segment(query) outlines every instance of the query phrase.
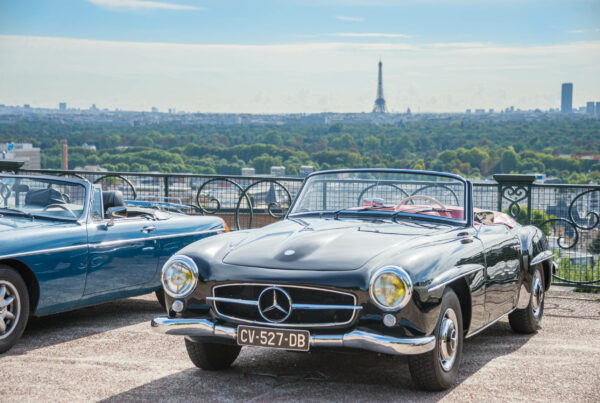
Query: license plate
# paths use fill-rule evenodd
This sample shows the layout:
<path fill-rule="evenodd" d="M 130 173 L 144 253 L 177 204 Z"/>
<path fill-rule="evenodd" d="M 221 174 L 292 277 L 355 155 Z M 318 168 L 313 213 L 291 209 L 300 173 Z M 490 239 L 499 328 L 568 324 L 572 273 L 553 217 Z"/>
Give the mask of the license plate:
<path fill-rule="evenodd" d="M 309 351 L 310 332 L 305 330 L 298 330 L 276 329 L 255 327 L 239 325 L 237 331 L 237 343 L 241 345 L 258 346 L 290 350 Z"/>

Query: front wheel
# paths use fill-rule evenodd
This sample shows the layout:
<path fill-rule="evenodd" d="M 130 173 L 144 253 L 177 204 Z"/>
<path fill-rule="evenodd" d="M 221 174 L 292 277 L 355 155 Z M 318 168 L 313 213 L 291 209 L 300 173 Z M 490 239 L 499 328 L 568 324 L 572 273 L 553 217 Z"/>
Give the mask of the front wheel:
<path fill-rule="evenodd" d="M 166 304 L 165 297 L 165 293 L 163 288 L 161 288 L 157 290 L 156 289 L 155 294 L 157 300 L 162 307 L 162 308 L 166 310 Z"/>
<path fill-rule="evenodd" d="M 192 340 L 188 338 L 185 338 L 185 343 L 189 358 L 199 368 L 212 371 L 229 368 L 238 356 L 241 350 L 241 346 L 224 344 L 212 343 Z"/>
<path fill-rule="evenodd" d="M 535 269 L 532 280 L 532 284 L 530 300 L 528 306 L 523 309 L 518 309 L 509 314 L 509 322 L 511 327 L 515 332 L 523 334 L 530 334 L 535 332 L 539 329 L 543 314 L 544 306 L 545 287 L 543 273 L 539 264 Z"/>
<path fill-rule="evenodd" d="M 442 300 L 440 317 L 435 329 L 436 345 L 432 351 L 424 354 L 409 357 L 409 368 L 413 381 L 421 390 L 438 391 L 446 389 L 452 386 L 457 378 L 462 357 L 463 335 L 463 328 L 462 313 L 458 297 L 452 289 L 447 288 L 444 292 Z"/>
<path fill-rule="evenodd" d="M 29 299 L 27 287 L 21 276 L 13 269 L 4 265 L 0 265 L 0 353 L 6 352 L 15 344 L 22 334 L 26 326 L 29 316 Z"/>

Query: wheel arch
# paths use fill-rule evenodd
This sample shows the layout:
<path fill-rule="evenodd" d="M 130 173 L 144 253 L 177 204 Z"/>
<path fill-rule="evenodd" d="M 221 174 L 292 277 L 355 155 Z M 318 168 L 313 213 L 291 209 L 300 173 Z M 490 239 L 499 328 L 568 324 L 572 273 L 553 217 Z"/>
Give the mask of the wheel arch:
<path fill-rule="evenodd" d="M 29 295 L 30 309 L 30 313 L 32 314 L 36 311 L 37 305 L 39 298 L 39 283 L 37 278 L 32 270 L 24 263 L 18 260 L 14 259 L 8 259 L 6 260 L 0 260 L 0 265 L 5 265 L 12 268 L 18 272 L 25 282 L 27 286 Z"/>
<path fill-rule="evenodd" d="M 452 289 L 458 297 L 460 303 L 463 322 L 463 329 L 465 335 L 469 330 L 472 317 L 472 309 L 471 292 L 466 280 L 464 277 L 460 277 L 447 284 L 446 287 Z"/>

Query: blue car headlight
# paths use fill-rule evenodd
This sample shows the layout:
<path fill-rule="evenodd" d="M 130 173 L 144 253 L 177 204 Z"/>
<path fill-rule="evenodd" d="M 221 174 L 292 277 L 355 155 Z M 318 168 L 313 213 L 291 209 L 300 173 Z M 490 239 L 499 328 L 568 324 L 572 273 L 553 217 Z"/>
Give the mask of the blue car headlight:
<path fill-rule="evenodd" d="M 188 296 L 196 287 L 198 280 L 198 268 L 192 259 L 184 255 L 175 255 L 167 261 L 163 267 L 161 279 L 165 292 L 173 298 L 182 298 Z"/>
<path fill-rule="evenodd" d="M 412 282 L 410 277 L 406 271 L 397 266 L 385 266 L 376 271 L 371 278 L 370 287 L 370 295 L 373 302 L 381 309 L 387 311 L 392 311 L 400 309 L 407 305 L 410 300 L 412 293 Z"/>

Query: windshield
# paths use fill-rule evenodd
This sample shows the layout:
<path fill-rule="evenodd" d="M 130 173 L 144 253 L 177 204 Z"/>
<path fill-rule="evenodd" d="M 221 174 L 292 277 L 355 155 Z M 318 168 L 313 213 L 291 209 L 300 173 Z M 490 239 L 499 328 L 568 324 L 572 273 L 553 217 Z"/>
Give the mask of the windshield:
<path fill-rule="evenodd" d="M 80 218 L 84 211 L 86 196 L 86 189 L 83 185 L 59 179 L 45 179 L 13 176 L 9 175 L 0 175 L 0 215 L 19 215 L 46 218 L 68 219 L 72 220 Z"/>
<path fill-rule="evenodd" d="M 308 178 L 289 215 L 317 212 L 331 212 L 336 215 L 379 212 L 396 217 L 420 215 L 460 221 L 465 220 L 466 190 L 466 182 L 455 177 L 428 173 L 376 171 L 344 171 L 318 174 Z"/>

